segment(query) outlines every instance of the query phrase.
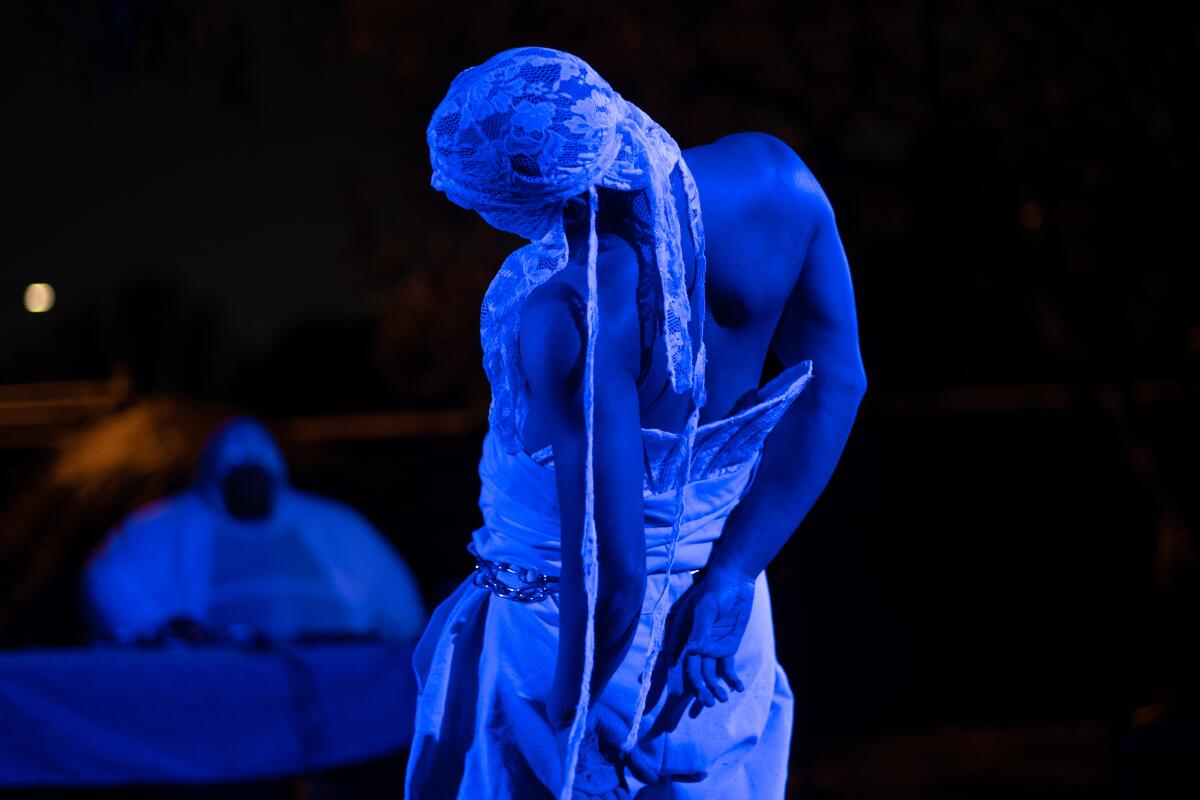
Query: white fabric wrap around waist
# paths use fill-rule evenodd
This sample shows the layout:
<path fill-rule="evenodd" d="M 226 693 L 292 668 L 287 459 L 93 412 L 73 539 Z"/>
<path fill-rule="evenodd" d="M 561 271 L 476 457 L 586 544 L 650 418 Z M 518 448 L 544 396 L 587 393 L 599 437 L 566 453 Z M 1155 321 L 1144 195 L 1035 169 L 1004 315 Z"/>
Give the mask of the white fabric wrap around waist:
<path fill-rule="evenodd" d="M 473 533 L 474 546 L 481 557 L 533 569 L 556 578 L 561 568 L 560 517 L 553 464 L 540 464 L 523 452 L 508 453 L 491 433 L 485 438 L 479 472 L 482 484 L 480 503 L 485 525 Z M 755 472 L 759 456 L 758 452 L 740 464 L 725 467 L 712 475 L 691 480 L 684 488 L 684 512 L 672 573 L 704 568 L 715 540 L 720 536 L 726 520 L 747 489 Z M 677 499 L 674 486 L 657 493 L 647 486 L 643 498 L 648 573 L 665 573 Z"/>

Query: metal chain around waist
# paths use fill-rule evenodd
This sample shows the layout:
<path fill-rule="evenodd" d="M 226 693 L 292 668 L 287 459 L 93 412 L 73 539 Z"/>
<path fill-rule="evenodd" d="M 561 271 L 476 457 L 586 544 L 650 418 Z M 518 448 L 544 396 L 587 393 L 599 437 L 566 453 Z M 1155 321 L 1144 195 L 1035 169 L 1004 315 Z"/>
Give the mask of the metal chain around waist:
<path fill-rule="evenodd" d="M 472 578 L 475 585 L 490 590 L 499 597 L 526 603 L 538 602 L 559 591 L 559 578 L 542 574 L 535 569 L 487 559 L 477 553 L 473 542 L 466 546 L 476 562 Z M 701 569 L 682 571 L 695 577 L 702 573 Z M 500 575 L 510 575 L 511 579 L 502 579 Z M 513 578 L 521 585 L 513 585 Z"/>
<path fill-rule="evenodd" d="M 475 585 L 488 589 L 499 597 L 525 603 L 538 602 L 558 591 L 558 578 L 543 574 L 532 568 L 518 566 L 506 562 L 494 561 L 484 558 L 477 553 L 473 542 L 467 546 L 476 562 L 473 578 Z M 512 576 L 506 578 L 500 576 Z"/>

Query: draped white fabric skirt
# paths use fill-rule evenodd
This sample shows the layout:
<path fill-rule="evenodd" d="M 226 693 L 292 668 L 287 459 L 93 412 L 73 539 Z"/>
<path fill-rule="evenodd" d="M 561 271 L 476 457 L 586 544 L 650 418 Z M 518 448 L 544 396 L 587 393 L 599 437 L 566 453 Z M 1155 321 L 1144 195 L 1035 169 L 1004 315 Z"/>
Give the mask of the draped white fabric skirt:
<path fill-rule="evenodd" d="M 611 771 L 605 772 L 594 736 L 586 739 L 574 785 L 577 798 L 783 800 L 793 717 L 793 695 L 776 655 L 766 573 L 758 575 L 751 618 L 734 660 L 746 690 L 691 717 L 682 690 L 681 668 L 660 661 L 652 676 L 645 671 L 654 607 L 665 587 L 671 605 L 693 584 L 693 571 L 704 567 L 728 517 L 752 484 L 766 437 L 811 377 L 811 363 L 802 361 L 760 390 L 758 403 L 727 418 L 700 427 L 683 496 L 684 513 L 671 575 L 665 573 L 676 505 L 680 436 L 644 428 L 646 467 L 643 497 L 648 585 L 634 642 L 601 696 L 592 702 L 587 720 L 623 732 L 631 728 L 643 680 L 650 680 L 649 696 L 625 773 L 627 789 L 614 790 Z M 563 783 L 563 747 L 544 714 L 557 656 L 559 608 L 556 595 L 529 604 L 502 598 L 468 579 L 437 608 L 413 656 L 420 691 L 406 783 L 408 800 L 537 800 L 553 798 Z M 559 512 L 552 459 L 507 452 L 491 434 L 483 442 L 480 507 L 486 524 L 472 535 L 477 554 L 556 576 L 559 569 Z"/>

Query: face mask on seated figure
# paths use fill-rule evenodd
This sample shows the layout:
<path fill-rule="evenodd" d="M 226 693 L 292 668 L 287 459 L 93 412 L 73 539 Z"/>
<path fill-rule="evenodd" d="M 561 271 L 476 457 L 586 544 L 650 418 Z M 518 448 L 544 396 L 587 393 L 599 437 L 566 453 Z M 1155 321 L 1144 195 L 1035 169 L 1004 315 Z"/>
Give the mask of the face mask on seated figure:
<path fill-rule="evenodd" d="M 216 433 L 205 448 L 197 475 L 196 489 L 206 503 L 240 521 L 260 521 L 269 517 L 276 508 L 279 492 L 286 488 L 289 478 L 286 463 L 271 434 L 255 420 L 243 417 L 232 420 Z"/>
<path fill-rule="evenodd" d="M 273 478 L 262 465 L 255 463 L 246 463 L 233 468 L 225 477 L 222 486 L 222 495 L 226 510 L 235 519 L 248 522 L 265 520 L 270 516 L 275 504 L 275 486 Z"/>

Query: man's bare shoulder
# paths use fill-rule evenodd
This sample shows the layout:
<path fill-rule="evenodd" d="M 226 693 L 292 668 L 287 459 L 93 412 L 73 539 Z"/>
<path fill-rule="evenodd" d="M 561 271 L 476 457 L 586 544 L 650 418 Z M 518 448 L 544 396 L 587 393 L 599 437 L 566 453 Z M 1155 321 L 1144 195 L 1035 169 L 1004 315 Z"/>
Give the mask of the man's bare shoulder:
<path fill-rule="evenodd" d="M 690 149 L 686 154 L 689 164 L 699 163 L 704 171 L 720 180 L 726 190 L 734 190 L 732 195 L 759 211 L 773 209 L 778 213 L 792 214 L 798 211 L 808 214 L 831 211 L 829 200 L 813 173 L 791 146 L 774 135 L 758 132 L 741 132 L 727 135 L 707 145 Z"/>

